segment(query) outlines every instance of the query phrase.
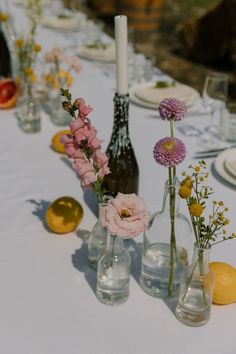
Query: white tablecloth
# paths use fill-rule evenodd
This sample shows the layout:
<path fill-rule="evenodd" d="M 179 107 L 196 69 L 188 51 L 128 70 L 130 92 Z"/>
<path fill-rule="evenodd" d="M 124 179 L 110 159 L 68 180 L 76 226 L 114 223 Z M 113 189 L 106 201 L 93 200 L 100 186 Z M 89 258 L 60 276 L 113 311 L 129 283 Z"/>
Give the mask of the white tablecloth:
<path fill-rule="evenodd" d="M 178 322 L 168 305 L 163 301 L 149 296 L 142 291 L 137 280 L 137 274 L 131 275 L 130 296 L 125 304 L 115 307 L 106 306 L 97 301 L 95 294 L 96 273 L 87 266 L 86 247 L 79 236 L 85 231 L 90 231 L 97 220 L 89 205 L 94 203 L 91 198 L 86 202 L 76 174 L 68 165 L 63 157 L 52 150 L 50 146 L 51 137 L 61 128 L 52 124 L 46 114 L 42 112 L 42 130 L 36 134 L 25 134 L 19 129 L 13 110 L 0 111 L 1 138 L 0 143 L 0 199 L 0 223 L 1 227 L 0 242 L 0 354 L 158 354 L 234 354 L 236 350 L 236 304 L 225 306 L 213 306 L 211 321 L 201 328 L 190 328 Z M 140 180 L 139 193 L 146 201 L 150 208 L 157 208 L 161 203 L 167 171 L 155 163 L 152 154 L 154 143 L 162 137 L 169 135 L 168 124 L 158 118 L 156 111 L 143 108 L 130 104 L 130 134 L 140 168 Z M 83 97 L 95 110 L 90 116 L 98 131 L 105 148 L 109 140 L 113 121 L 113 99 L 115 83 L 114 78 L 103 75 L 101 65 L 83 60 L 83 70 L 71 89 L 73 97 Z M 50 202 L 63 195 L 73 196 L 81 202 L 84 208 L 84 217 L 77 232 L 61 236 L 48 232 L 43 221 L 46 208 Z M 230 230 L 236 230 L 235 210 L 235 201 L 236 191 L 210 174 L 209 181 L 216 191 L 215 198 L 224 200 L 229 208 Z M 39 28 L 38 37 L 44 51 L 49 50 L 53 44 L 65 45 L 69 40 L 71 34 L 59 34 L 43 28 Z M 230 263 L 235 266 L 236 242 L 230 241 L 212 249 L 211 259 Z M 178 170 L 180 174 L 193 160 L 193 153 L 196 149 L 197 138 L 184 138 L 188 150 L 187 157 Z M 197 115 L 186 116 L 186 121 L 201 128 L 208 123 L 209 116 Z M 23 28 L 22 11 L 19 7 L 12 7 L 18 27 Z M 214 159 L 209 159 L 210 168 Z"/>

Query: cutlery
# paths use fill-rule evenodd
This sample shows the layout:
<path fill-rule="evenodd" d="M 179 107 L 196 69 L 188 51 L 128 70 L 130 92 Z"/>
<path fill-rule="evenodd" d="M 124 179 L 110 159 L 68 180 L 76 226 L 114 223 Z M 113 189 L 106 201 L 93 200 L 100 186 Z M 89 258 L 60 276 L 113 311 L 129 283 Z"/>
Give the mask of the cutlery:
<path fill-rule="evenodd" d="M 208 158 L 215 157 L 221 153 L 222 152 L 228 149 L 236 147 L 236 144 L 232 145 L 231 145 L 220 148 L 206 150 L 200 151 L 195 152 L 194 157 L 195 158 Z"/>

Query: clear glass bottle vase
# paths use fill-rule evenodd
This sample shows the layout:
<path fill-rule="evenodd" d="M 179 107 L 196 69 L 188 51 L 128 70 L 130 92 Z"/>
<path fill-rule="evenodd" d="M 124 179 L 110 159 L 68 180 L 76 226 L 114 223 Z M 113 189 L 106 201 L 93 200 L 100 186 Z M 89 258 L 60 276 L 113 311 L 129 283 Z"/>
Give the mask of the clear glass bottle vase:
<path fill-rule="evenodd" d="M 208 322 L 210 318 L 214 281 L 214 276 L 209 266 L 209 257 L 211 248 L 204 249 L 198 247 L 195 243 L 194 247 L 194 251 L 191 264 L 186 269 L 182 277 L 176 310 L 176 317 L 183 323 L 187 325 L 196 327 L 201 326 Z"/>
<path fill-rule="evenodd" d="M 34 96 L 34 88 L 32 83 L 29 78 L 28 80 L 21 80 L 21 86 L 20 87 L 21 93 L 18 99 L 16 110 L 16 116 L 18 120 L 21 130 L 27 133 L 35 133 L 41 131 L 41 119 L 40 108 Z"/>
<path fill-rule="evenodd" d="M 128 299 L 129 295 L 130 268 L 131 264 L 131 258 L 128 250 L 124 247 L 123 238 L 117 235 L 112 235 L 108 234 L 106 246 L 100 256 L 98 261 L 97 274 L 97 284 L 96 295 L 98 300 L 103 303 L 109 305 L 118 305 L 124 303 Z"/>
<path fill-rule="evenodd" d="M 52 76 L 54 75 L 57 79 L 58 80 L 59 88 L 58 90 L 51 90 L 51 99 L 49 103 L 48 112 L 50 116 L 50 120 L 51 120 L 53 124 L 60 126 L 64 126 L 69 124 L 72 120 L 72 119 L 68 113 L 64 110 L 62 106 L 62 101 L 63 103 L 64 99 L 61 94 L 60 88 L 63 88 L 67 86 L 66 77 L 62 77 L 58 76 L 58 78 L 54 72 L 52 72 Z"/>
<path fill-rule="evenodd" d="M 118 192 L 125 193 L 134 193 L 138 194 L 139 173 L 139 169 L 134 150 L 130 139 L 129 130 L 129 94 L 125 95 L 120 95 L 116 93 L 113 100 L 114 104 L 114 121 L 111 138 L 106 151 L 109 161 L 109 167 L 112 172 L 104 177 L 104 188 L 115 196 Z"/>
<path fill-rule="evenodd" d="M 163 298 L 173 297 L 177 295 L 179 288 L 180 280 L 184 269 L 188 263 L 188 256 L 191 245 L 191 239 L 192 231 L 191 226 L 188 220 L 179 210 L 179 197 L 178 193 L 179 187 L 179 180 L 176 178 L 171 186 L 168 180 L 165 185 L 165 190 L 163 200 L 162 210 L 156 213 L 151 217 L 148 228 L 144 233 L 142 257 L 140 280 L 140 285 L 145 292 L 154 297 Z"/>
<path fill-rule="evenodd" d="M 98 218 L 91 232 L 90 237 L 88 243 L 88 262 L 91 268 L 95 270 L 97 270 L 97 264 L 98 258 L 101 252 L 102 252 L 106 245 L 107 235 L 107 230 L 102 224 L 101 218 L 102 216 L 103 209 L 107 204 L 107 202 L 99 202 L 98 205 Z"/>

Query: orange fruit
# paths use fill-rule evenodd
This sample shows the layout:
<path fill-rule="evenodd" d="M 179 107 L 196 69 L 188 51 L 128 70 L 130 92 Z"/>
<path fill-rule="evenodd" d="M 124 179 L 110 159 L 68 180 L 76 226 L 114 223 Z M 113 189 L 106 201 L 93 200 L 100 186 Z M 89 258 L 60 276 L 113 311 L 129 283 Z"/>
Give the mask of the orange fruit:
<path fill-rule="evenodd" d="M 49 206 L 46 211 L 45 218 L 48 227 L 52 232 L 60 234 L 64 234 L 69 233 L 75 230 L 81 221 L 83 217 L 83 209 L 80 203 L 75 199 L 68 196 L 64 196 L 57 199 L 52 203 Z"/>
<path fill-rule="evenodd" d="M 214 280 L 215 280 L 213 292 L 213 303 L 222 305 L 236 302 L 236 270 L 234 267 L 227 263 L 223 262 L 211 262 L 210 267 L 214 274 Z"/>
<path fill-rule="evenodd" d="M 11 78 L 5 78 L 1 80 L 0 81 L 0 108 L 3 109 L 7 109 L 15 107 L 16 105 L 18 94 L 18 86 L 15 81 Z"/>
<path fill-rule="evenodd" d="M 71 134 L 71 131 L 67 129 L 68 130 L 62 130 L 58 132 L 53 136 L 51 141 L 51 145 L 54 150 L 59 153 L 66 154 L 65 150 L 64 145 L 60 140 L 60 139 L 62 135 Z"/>

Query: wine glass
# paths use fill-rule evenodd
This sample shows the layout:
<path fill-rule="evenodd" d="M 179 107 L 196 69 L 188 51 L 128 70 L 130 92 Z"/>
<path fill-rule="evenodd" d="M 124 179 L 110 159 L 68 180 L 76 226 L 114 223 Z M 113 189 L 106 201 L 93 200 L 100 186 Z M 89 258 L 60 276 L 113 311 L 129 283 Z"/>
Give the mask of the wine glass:
<path fill-rule="evenodd" d="M 217 112 L 221 113 L 224 108 L 226 104 L 228 92 L 228 75 L 220 72 L 212 72 L 206 77 L 205 81 L 202 95 L 203 99 L 203 104 L 205 107 L 210 109 L 210 124 L 204 129 L 209 135 L 211 139 L 218 134 L 218 125 L 214 124 L 214 119 Z"/>

